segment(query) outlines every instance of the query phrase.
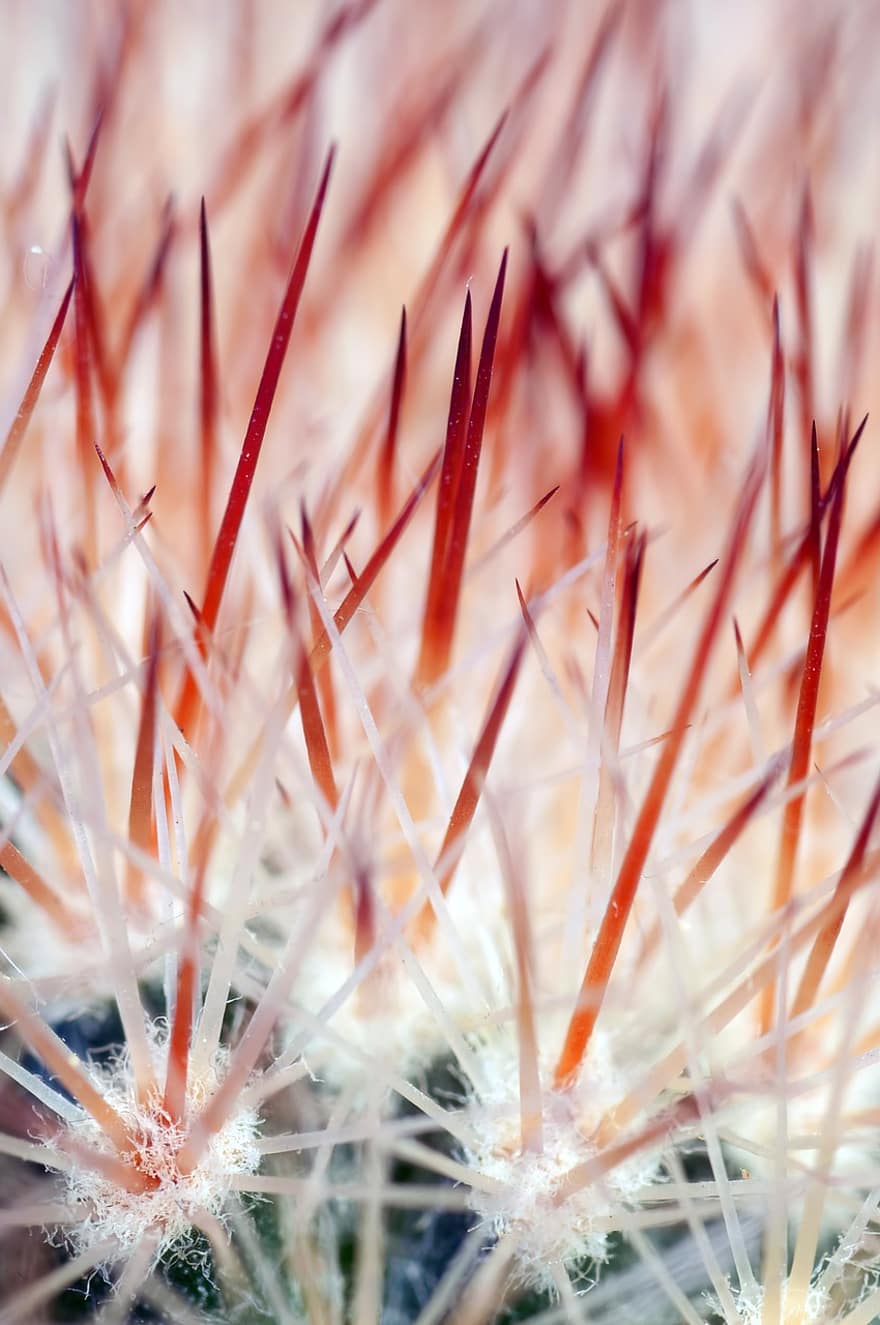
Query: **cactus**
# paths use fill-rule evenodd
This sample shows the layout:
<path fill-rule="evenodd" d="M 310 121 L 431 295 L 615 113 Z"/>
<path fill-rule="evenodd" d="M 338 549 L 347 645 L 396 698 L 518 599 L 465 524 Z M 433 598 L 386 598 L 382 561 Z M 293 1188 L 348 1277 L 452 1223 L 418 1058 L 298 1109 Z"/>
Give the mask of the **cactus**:
<path fill-rule="evenodd" d="M 376 1 L 6 2 L 1 60 L 9 104 L 0 177 L 2 352 L 0 619 L 0 1175 L 0 1325 L 49 1321 L 474 1325 L 519 1321 L 721 1325 L 867 1325 L 880 1317 L 874 1132 L 880 1104 L 876 986 L 877 657 L 871 348 L 878 321 L 864 200 L 877 188 L 875 6 L 693 6 Z"/>

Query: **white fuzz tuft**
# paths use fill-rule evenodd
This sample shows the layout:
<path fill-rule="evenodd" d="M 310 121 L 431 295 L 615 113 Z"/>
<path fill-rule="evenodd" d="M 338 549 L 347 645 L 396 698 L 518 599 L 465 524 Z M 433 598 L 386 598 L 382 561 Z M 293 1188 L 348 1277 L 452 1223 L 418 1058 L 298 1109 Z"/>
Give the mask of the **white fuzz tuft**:
<path fill-rule="evenodd" d="M 637 1201 L 646 1187 L 660 1180 L 656 1157 L 640 1155 L 610 1169 L 600 1182 L 584 1184 L 562 1199 L 561 1188 L 574 1169 L 596 1156 L 596 1148 L 590 1139 L 614 1088 L 614 1073 L 603 1037 L 599 1036 L 576 1088 L 569 1092 L 544 1091 L 541 1151 L 522 1150 L 515 1042 L 511 1036 L 480 1043 L 479 1056 L 484 1081 L 476 1090 L 471 1123 L 474 1143 L 468 1154 L 469 1163 L 501 1189 L 489 1192 L 473 1187 L 470 1203 L 499 1239 L 512 1234 L 516 1240 L 516 1277 L 524 1284 L 553 1292 L 555 1268 L 587 1260 L 603 1262 L 609 1257 L 608 1234 L 617 1227 L 619 1211 Z"/>
<path fill-rule="evenodd" d="M 839 1319 L 839 1310 L 830 1293 L 818 1283 L 810 1284 L 803 1309 L 789 1315 L 786 1310 L 786 1283 L 783 1287 L 780 1314 L 779 1318 L 783 1325 L 830 1325 Z M 739 1325 L 763 1325 L 765 1291 L 761 1287 L 757 1293 L 748 1294 L 744 1293 L 735 1294 Z"/>
<path fill-rule="evenodd" d="M 129 1154 L 119 1157 L 96 1122 L 84 1111 L 78 1122 L 68 1124 L 54 1144 L 78 1151 L 66 1176 L 68 1199 L 82 1210 L 82 1218 L 65 1229 L 65 1234 L 77 1254 L 110 1239 L 123 1257 L 147 1235 L 157 1238 L 156 1260 L 184 1242 L 204 1215 L 222 1219 L 228 1204 L 234 1176 L 255 1173 L 261 1160 L 257 1142 L 260 1120 L 254 1109 L 241 1108 L 233 1111 L 205 1148 L 202 1158 L 190 1173 L 181 1173 L 177 1158 L 186 1136 L 187 1123 L 201 1110 L 224 1076 L 227 1056 L 219 1053 L 210 1069 L 188 1083 L 185 1118 L 174 1125 L 163 1112 L 161 1098 L 155 1097 L 145 1105 L 138 1102 L 130 1060 L 127 1054 L 108 1067 L 90 1066 L 89 1075 L 137 1141 Z M 143 1191 L 130 1191 L 113 1179 L 88 1167 L 81 1159 L 81 1147 L 135 1165 L 151 1184 Z"/>

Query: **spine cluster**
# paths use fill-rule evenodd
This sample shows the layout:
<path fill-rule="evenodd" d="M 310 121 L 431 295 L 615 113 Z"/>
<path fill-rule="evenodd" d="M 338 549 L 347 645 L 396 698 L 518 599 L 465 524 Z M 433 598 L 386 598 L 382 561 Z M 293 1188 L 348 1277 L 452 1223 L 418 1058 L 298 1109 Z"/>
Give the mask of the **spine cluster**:
<path fill-rule="evenodd" d="M 878 939 L 877 496 L 872 455 L 877 286 L 861 220 L 877 186 L 877 14 L 870 5 L 792 11 L 785 0 L 702 16 L 681 6 L 338 3 L 123 4 L 56 16 L 50 39 L 31 6 L 12 0 L 0 68 L 12 107 L 0 167 L 0 520 L 0 1133 L 0 1325 L 49 1321 L 477 1325 L 525 1319 L 687 1325 L 868 1325 L 880 1316 L 877 1281 Z"/>

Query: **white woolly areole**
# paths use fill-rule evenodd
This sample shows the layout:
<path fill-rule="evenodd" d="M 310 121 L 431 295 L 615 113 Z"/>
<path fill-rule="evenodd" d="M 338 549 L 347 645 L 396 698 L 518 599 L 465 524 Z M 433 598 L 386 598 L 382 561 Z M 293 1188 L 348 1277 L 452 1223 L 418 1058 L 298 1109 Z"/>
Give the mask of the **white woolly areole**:
<path fill-rule="evenodd" d="M 789 1315 L 786 1311 L 786 1298 L 788 1283 L 783 1284 L 780 1319 L 783 1325 L 830 1325 L 839 1319 L 839 1310 L 833 1303 L 831 1294 L 816 1283 L 810 1284 L 803 1308 L 799 1307 Z M 735 1295 L 739 1325 L 762 1325 L 765 1294 L 763 1288 L 748 1295 L 744 1292 Z"/>
<path fill-rule="evenodd" d="M 525 1284 L 554 1291 L 553 1267 L 585 1260 L 606 1261 L 608 1233 L 616 1227 L 618 1211 L 638 1201 L 645 1187 L 660 1180 L 656 1156 L 636 1156 L 610 1170 L 601 1182 L 585 1184 L 561 1200 L 558 1192 L 573 1169 L 594 1157 L 597 1148 L 589 1139 L 614 1095 L 615 1075 L 605 1039 L 598 1034 L 580 1081 L 570 1092 L 543 1091 L 543 1143 L 541 1152 L 522 1151 L 517 1051 L 513 1034 L 499 1034 L 479 1043 L 482 1084 L 475 1085 L 470 1118 L 474 1141 L 466 1156 L 469 1164 L 502 1188 L 493 1192 L 471 1189 L 470 1204 L 497 1237 L 516 1236 L 516 1277 Z M 551 1079 L 547 1065 L 543 1064 L 542 1081 Z"/>
<path fill-rule="evenodd" d="M 124 1159 L 136 1160 L 139 1170 L 156 1183 L 145 1191 L 131 1192 L 103 1174 L 74 1162 L 65 1174 L 68 1198 L 82 1213 L 77 1222 L 65 1227 L 64 1235 L 77 1253 L 110 1239 L 123 1257 L 147 1234 L 157 1238 L 156 1259 L 186 1239 L 203 1214 L 222 1218 L 235 1176 L 254 1173 L 260 1165 L 260 1152 L 257 1143 L 260 1120 L 254 1109 L 237 1108 L 211 1138 L 194 1170 L 183 1175 L 176 1160 L 186 1137 L 188 1124 L 202 1109 L 224 1076 L 227 1055 L 219 1052 L 210 1068 L 188 1082 L 184 1121 L 171 1126 L 157 1096 L 145 1106 L 137 1101 L 130 1061 L 127 1054 L 108 1067 L 89 1066 L 89 1076 L 138 1142 Z M 95 1121 L 84 1111 L 77 1122 L 69 1123 L 56 1143 L 71 1142 L 117 1159 L 119 1155 Z M 165 1059 L 164 1046 L 155 1064 L 160 1081 Z"/>

